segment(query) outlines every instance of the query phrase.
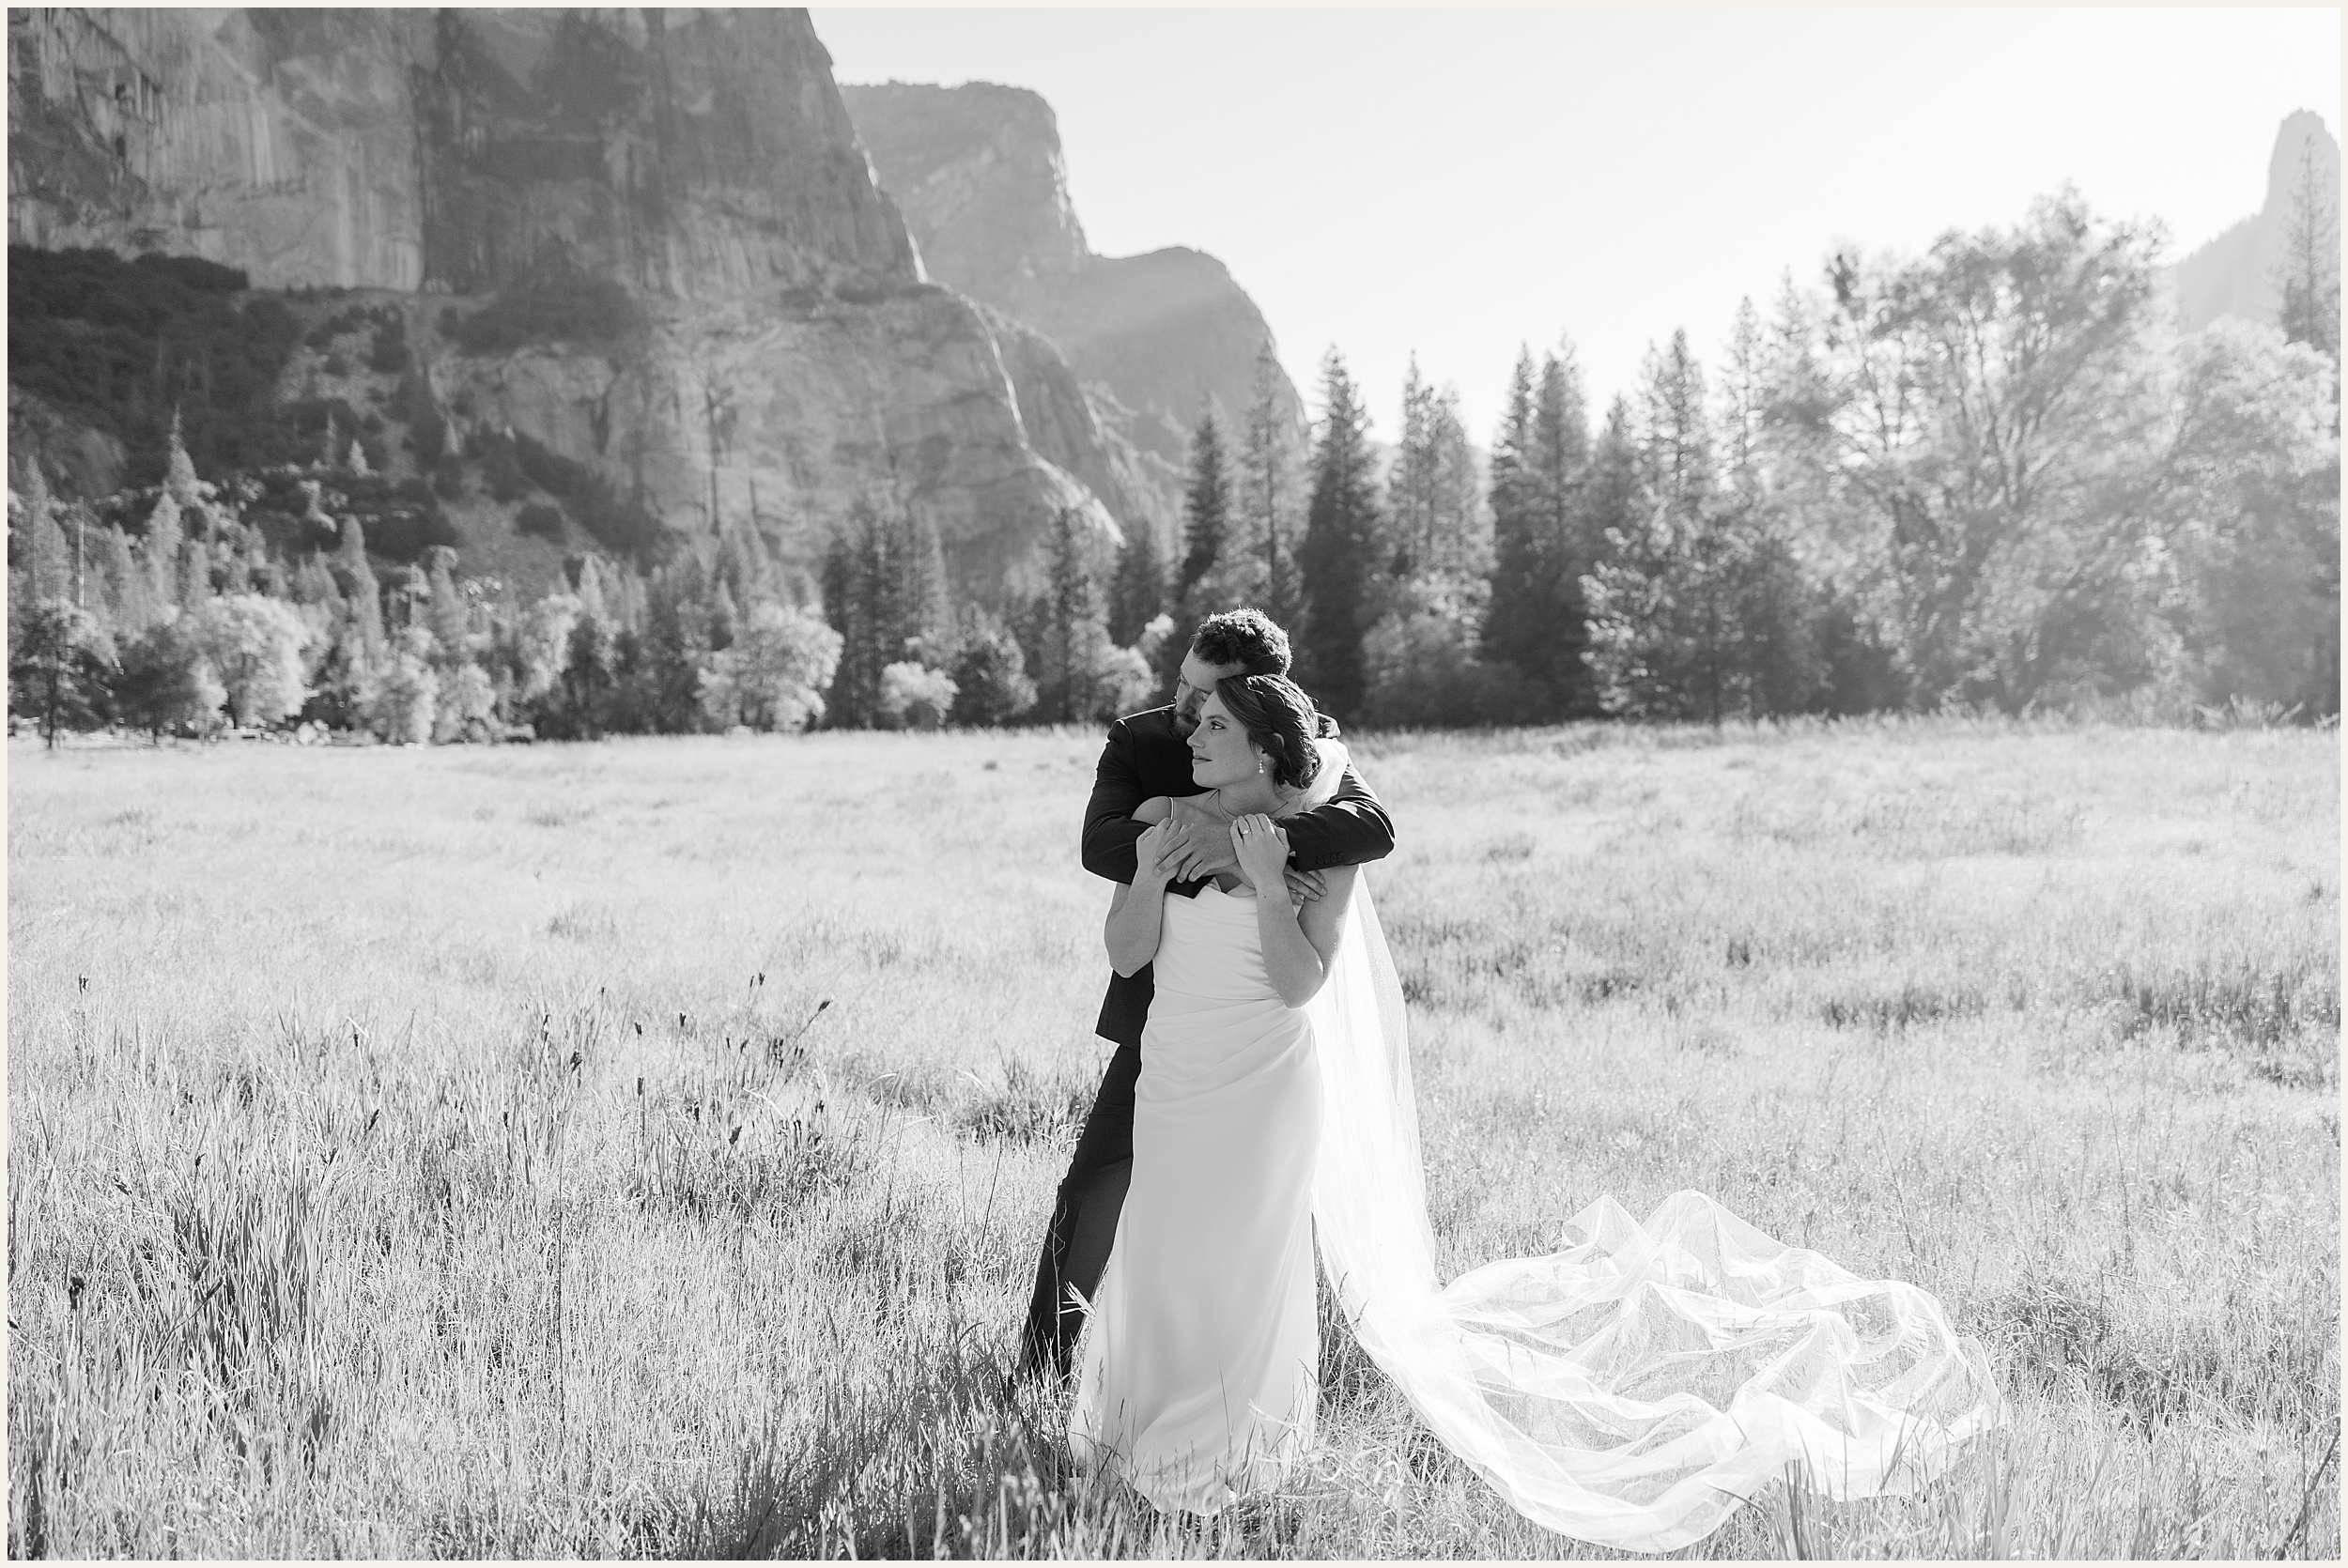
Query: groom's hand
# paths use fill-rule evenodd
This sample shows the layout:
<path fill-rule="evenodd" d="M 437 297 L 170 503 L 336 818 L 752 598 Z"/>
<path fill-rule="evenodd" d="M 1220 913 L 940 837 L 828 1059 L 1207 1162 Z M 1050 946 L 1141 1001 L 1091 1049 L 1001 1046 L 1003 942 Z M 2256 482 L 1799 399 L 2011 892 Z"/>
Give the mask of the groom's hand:
<path fill-rule="evenodd" d="M 1285 869 L 1284 877 L 1292 900 L 1301 901 L 1316 900 L 1322 897 L 1325 890 L 1324 877 L 1319 872 L 1301 869 L 1291 864 Z"/>
<path fill-rule="evenodd" d="M 1175 880 L 1186 884 L 1239 869 L 1228 827 L 1220 823 L 1211 824 L 1177 822 L 1168 823 L 1169 851 L 1176 868 Z"/>

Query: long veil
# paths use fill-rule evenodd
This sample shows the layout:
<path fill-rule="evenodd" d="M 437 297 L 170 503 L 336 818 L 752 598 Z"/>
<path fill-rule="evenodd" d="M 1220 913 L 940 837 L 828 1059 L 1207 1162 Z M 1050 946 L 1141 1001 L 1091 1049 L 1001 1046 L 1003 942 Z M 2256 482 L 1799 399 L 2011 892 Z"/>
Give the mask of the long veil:
<path fill-rule="evenodd" d="M 1860 1280 L 1814 1252 L 1784 1246 L 1695 1191 L 1675 1193 L 1641 1224 L 1611 1198 L 1599 1198 L 1568 1222 L 1565 1251 L 1486 1264 L 1443 1285 L 1436 1275 L 1399 985 L 1365 877 L 1357 881 L 1332 973 L 1309 1007 L 1325 1097 L 1313 1210 L 1322 1261 L 1358 1341 L 1440 1439 L 1531 1520 L 1579 1540 L 1632 1551 L 1670 1551 L 1708 1535 L 1761 1487 L 1799 1466 L 1806 1486 L 1838 1499 L 1909 1490 L 1942 1468 L 1950 1449 L 2003 1420 L 2000 1393 L 1979 1344 L 1958 1337 L 1934 1298 L 1905 1283 Z"/>

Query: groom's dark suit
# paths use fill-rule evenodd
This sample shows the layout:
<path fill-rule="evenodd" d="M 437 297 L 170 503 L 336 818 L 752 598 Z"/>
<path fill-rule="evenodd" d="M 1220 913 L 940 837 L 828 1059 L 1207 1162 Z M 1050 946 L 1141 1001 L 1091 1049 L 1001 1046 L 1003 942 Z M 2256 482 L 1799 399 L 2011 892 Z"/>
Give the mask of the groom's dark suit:
<path fill-rule="evenodd" d="M 1130 1176 L 1135 1086 L 1140 1071 L 1140 1041 L 1153 991 L 1151 970 L 1146 966 L 1130 976 L 1111 976 L 1095 1031 L 1118 1045 L 1061 1184 L 1042 1253 L 1021 1356 L 1022 1367 L 1066 1373 L 1082 1315 L 1068 1296 L 1072 1286 L 1089 1299 L 1097 1288 Z M 1133 812 L 1151 797 L 1197 795 L 1187 744 L 1176 731 L 1171 705 L 1119 719 L 1111 728 L 1098 766 L 1083 828 L 1082 861 L 1086 870 L 1129 885 L 1137 872 L 1135 843 L 1148 825 L 1133 820 Z M 1393 849 L 1393 827 L 1383 806 L 1349 766 L 1332 801 L 1284 822 L 1294 867 L 1311 871 L 1382 858 Z M 1195 898 L 1206 883 L 1171 884 L 1169 892 Z"/>

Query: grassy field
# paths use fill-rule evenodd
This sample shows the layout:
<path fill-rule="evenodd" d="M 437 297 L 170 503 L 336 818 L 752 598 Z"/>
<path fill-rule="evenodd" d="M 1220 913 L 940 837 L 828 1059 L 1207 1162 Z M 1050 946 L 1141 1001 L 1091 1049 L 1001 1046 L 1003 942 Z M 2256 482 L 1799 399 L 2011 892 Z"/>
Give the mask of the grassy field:
<path fill-rule="evenodd" d="M 1509 1557 L 1596 1555 L 1523 1523 L 1426 1437 L 1337 1333 L 1327 1336 L 1324 1436 L 1306 1474 L 1204 1527 L 1164 1517 L 1070 1472 L 1060 1403 L 1002 1381 L 1049 1198 L 1106 1052 L 1091 1036 L 1107 891 L 1074 858 L 1097 737 L 1049 733 L 654 741 L 503 749 L 124 748 L 8 752 L 8 1548 L 74 1556 L 892 1554 Z M 2016 1417 L 1922 1497 L 1839 1506 L 1773 1488 L 1691 1556 L 2340 1556 L 2339 737 L 2325 732 L 2196 733 L 1935 722 L 1758 730 L 1578 730 L 1367 739 L 1357 752 L 1401 837 L 1372 880 L 1412 1003 L 1432 1217 L 1450 1268 L 1560 1245 L 1563 1220 L 1606 1191 L 1638 1213 L 1690 1186 L 1858 1271 L 1919 1282 L 1992 1349 Z"/>

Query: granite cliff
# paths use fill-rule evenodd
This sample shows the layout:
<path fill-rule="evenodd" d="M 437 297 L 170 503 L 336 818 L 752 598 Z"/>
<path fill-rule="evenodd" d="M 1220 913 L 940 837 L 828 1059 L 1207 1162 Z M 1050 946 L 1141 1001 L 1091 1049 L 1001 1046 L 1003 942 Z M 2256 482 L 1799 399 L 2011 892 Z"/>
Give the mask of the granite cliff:
<path fill-rule="evenodd" d="M 1024 323 L 1058 347 L 1094 404 L 1096 422 L 1129 451 L 1128 468 L 1148 480 L 1169 528 L 1178 515 L 1189 433 L 1206 406 L 1230 429 L 1249 407 L 1257 354 L 1271 334 L 1262 315 L 1220 261 L 1179 246 L 1120 259 L 1092 254 L 1068 193 L 1056 117 L 1044 99 L 1027 89 L 976 83 L 951 88 L 894 83 L 841 88 L 884 191 L 897 200 L 930 275 Z M 1274 389 L 1283 416 L 1301 436 L 1305 414 L 1284 374 Z"/>
<path fill-rule="evenodd" d="M 788 559 L 807 563 L 858 499 L 896 497 L 935 524 L 957 588 L 992 603 L 1036 582 L 1035 545 L 1058 509 L 1079 509 L 1104 547 L 1145 510 L 1131 493 L 1131 455 L 1114 449 L 1052 345 L 925 276 L 904 222 L 873 177 L 806 13 L 783 10 L 291 10 L 251 9 L 11 10 L 9 212 L 11 243 L 195 255 L 245 270 L 256 290 L 343 289 L 395 309 L 456 437 L 507 427 L 593 470 L 684 534 L 709 533 L 718 516 L 752 517 Z M 593 284 L 623 290 L 625 323 L 483 352 L 442 327 L 500 300 L 546 297 Z M 44 430 L 41 413 L 11 398 L 12 430 Z"/>

